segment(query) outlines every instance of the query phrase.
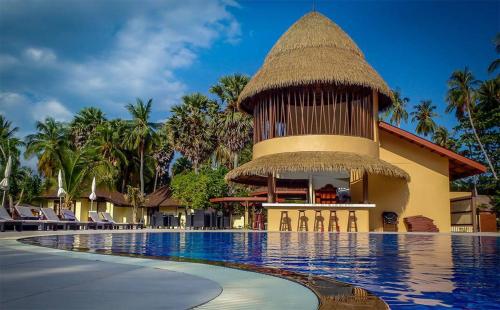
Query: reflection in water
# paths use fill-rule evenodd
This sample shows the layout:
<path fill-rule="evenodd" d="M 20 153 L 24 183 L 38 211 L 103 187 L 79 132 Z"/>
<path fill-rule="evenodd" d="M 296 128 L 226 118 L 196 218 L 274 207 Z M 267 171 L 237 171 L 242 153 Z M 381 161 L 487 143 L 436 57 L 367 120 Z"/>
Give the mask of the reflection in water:
<path fill-rule="evenodd" d="M 415 306 L 421 308 L 447 307 L 492 309 L 500 307 L 498 289 L 500 285 L 500 238 L 457 235 L 364 234 L 292 233 L 270 233 L 252 232 L 244 233 L 222 232 L 194 232 L 190 233 L 150 233 L 47 236 L 31 238 L 29 242 L 52 247 L 144 255 L 241 263 L 259 266 L 278 268 L 310 275 L 330 277 L 366 288 L 387 301 L 392 308 Z"/>

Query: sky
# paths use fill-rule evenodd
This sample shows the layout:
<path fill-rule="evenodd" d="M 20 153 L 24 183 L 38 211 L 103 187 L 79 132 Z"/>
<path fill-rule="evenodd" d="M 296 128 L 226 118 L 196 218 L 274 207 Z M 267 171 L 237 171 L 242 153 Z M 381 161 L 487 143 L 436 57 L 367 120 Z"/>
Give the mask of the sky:
<path fill-rule="evenodd" d="M 20 137 L 33 132 L 35 122 L 49 116 L 61 121 L 67 121 L 84 106 L 100 107 L 108 118 L 128 118 L 125 103 L 134 103 L 136 98 L 153 99 L 153 121 L 161 121 L 166 119 L 172 106 L 179 103 L 182 95 L 194 92 L 208 93 L 208 89 L 221 76 L 235 73 L 254 74 L 277 39 L 301 16 L 311 11 L 313 1 L 166 0 L 162 1 L 93 0 L 80 1 L 61 0 L 0 0 L 0 112 L 18 127 Z M 391 88 L 400 88 L 404 96 L 410 97 L 409 108 L 427 98 L 438 106 L 438 124 L 451 128 L 454 124 L 453 116 L 444 114 L 445 104 L 446 82 L 453 71 L 468 66 L 480 81 L 489 78 L 486 69 L 490 62 L 497 57 L 492 41 L 496 33 L 500 32 L 500 1 L 325 1 L 315 0 L 316 10 L 330 18 L 348 33 L 364 53 L 368 61 L 380 74 Z M 412 131 L 414 124 L 403 124 L 403 128 Z"/>

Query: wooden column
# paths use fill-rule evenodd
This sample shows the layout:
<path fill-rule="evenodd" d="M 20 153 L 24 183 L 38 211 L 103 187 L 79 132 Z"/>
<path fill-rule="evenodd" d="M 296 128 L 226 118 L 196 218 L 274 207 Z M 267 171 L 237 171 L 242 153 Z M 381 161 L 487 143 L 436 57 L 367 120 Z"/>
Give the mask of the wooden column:
<path fill-rule="evenodd" d="M 363 175 L 362 183 L 363 185 L 363 203 L 368 203 L 368 176 L 367 172 L 364 172 Z"/>
<path fill-rule="evenodd" d="M 378 92 L 375 90 L 372 91 L 373 109 L 373 134 L 374 140 L 375 142 L 379 142 L 378 120 L 378 111 L 379 107 Z"/>
<path fill-rule="evenodd" d="M 269 174 L 268 177 L 268 200 L 269 203 L 273 203 L 276 202 L 276 179 L 274 175 L 273 174 Z"/>

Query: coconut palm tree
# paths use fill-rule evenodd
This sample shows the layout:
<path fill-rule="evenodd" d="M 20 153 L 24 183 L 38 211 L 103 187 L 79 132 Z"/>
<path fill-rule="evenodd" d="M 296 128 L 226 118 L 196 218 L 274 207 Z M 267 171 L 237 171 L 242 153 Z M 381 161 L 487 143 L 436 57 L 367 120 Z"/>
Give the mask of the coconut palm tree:
<path fill-rule="evenodd" d="M 472 73 L 466 68 L 462 71 L 458 70 L 453 72 L 448 82 L 448 92 L 447 97 L 448 105 L 446 109 L 447 114 L 454 111 L 456 116 L 459 120 L 467 116 L 473 133 L 478 144 L 491 170 L 495 180 L 499 180 L 487 153 L 477 133 L 472 116 L 472 110 L 475 98 L 475 88 L 479 83 L 479 81 L 475 79 Z"/>
<path fill-rule="evenodd" d="M 25 157 L 28 159 L 36 155 L 38 158 L 38 171 L 46 177 L 52 177 L 56 169 L 60 166 L 62 161 L 61 156 L 61 151 L 67 147 L 66 131 L 63 125 L 52 118 L 46 118 L 45 122 L 38 121 L 36 124 L 37 133 L 26 136 L 26 146 Z"/>
<path fill-rule="evenodd" d="M 6 119 L 3 115 L 0 115 L 0 148 L 1 162 L 5 164 L 10 156 L 16 160 L 18 159 L 20 153 L 19 149 L 23 144 L 21 140 L 14 136 L 17 131 L 18 131 L 18 127 L 12 127 L 12 123 Z"/>
<path fill-rule="evenodd" d="M 64 199 L 66 208 L 71 208 L 73 200 L 78 197 L 79 197 L 89 181 L 90 173 L 98 162 L 96 155 L 95 149 L 87 147 L 82 149 L 74 150 L 67 148 L 63 149 L 60 153 L 61 161 L 61 172 L 62 170 L 64 188 L 66 192 Z"/>
<path fill-rule="evenodd" d="M 222 104 L 227 106 L 224 113 L 220 115 L 219 122 L 219 130 L 217 135 L 219 139 L 219 145 L 215 152 L 216 157 L 220 157 L 228 152 L 232 158 L 234 168 L 238 166 L 238 154 L 251 139 L 253 126 L 251 117 L 237 111 L 237 100 L 246 85 L 250 79 L 247 75 L 235 74 L 234 75 L 224 76 L 220 78 L 218 83 L 210 88 L 210 92 L 218 96 Z"/>
<path fill-rule="evenodd" d="M 400 127 L 401 121 L 406 122 L 408 118 L 408 114 L 406 105 L 410 101 L 408 97 L 402 97 L 400 89 L 392 90 L 392 104 L 387 111 L 387 116 L 391 115 L 389 119 L 390 123 L 396 125 L 396 127 Z"/>
<path fill-rule="evenodd" d="M 490 73 L 490 74 L 496 71 L 500 66 L 500 59 L 498 58 L 497 58 L 489 65 L 488 69 L 488 73 Z M 495 48 L 497 54 L 500 54 L 500 33 L 497 33 L 497 34 L 494 40 Z"/>
<path fill-rule="evenodd" d="M 437 116 L 437 113 L 435 112 L 436 106 L 432 104 L 432 100 L 423 100 L 418 104 L 414 106 L 415 111 L 411 112 L 412 118 L 412 122 L 417 122 L 416 130 L 417 134 L 421 134 L 425 136 L 429 134 L 434 132 L 436 128 L 436 124 L 433 118 Z"/>
<path fill-rule="evenodd" d="M 155 135 L 155 128 L 158 126 L 150 121 L 150 118 L 152 106 L 152 99 L 149 99 L 146 104 L 140 99 L 138 97 L 135 104 L 127 104 L 126 107 L 132 117 L 131 127 L 127 137 L 125 137 L 128 146 L 137 150 L 140 160 L 140 188 L 141 194 L 144 194 L 144 165 L 145 159 L 144 159 L 146 151 L 150 149 L 153 140 Z"/>
<path fill-rule="evenodd" d="M 74 146 L 77 148 L 83 147 L 95 132 L 97 127 L 98 126 L 106 121 L 105 115 L 100 109 L 93 107 L 86 107 L 77 113 L 74 118 L 69 127 L 70 135 Z"/>
<path fill-rule="evenodd" d="M 155 176 L 154 180 L 153 191 L 156 191 L 158 183 L 158 179 L 163 180 L 168 173 L 170 162 L 172 160 L 174 152 L 171 144 L 168 138 L 167 130 L 164 125 L 158 132 L 157 137 L 153 143 L 152 152 L 152 156 L 154 163 Z"/>
<path fill-rule="evenodd" d="M 216 121 L 219 110 L 219 105 L 214 101 L 210 100 L 204 95 L 200 93 L 183 96 L 181 105 L 174 106 L 171 110 L 172 115 L 166 123 L 166 129 L 173 148 L 191 161 L 195 171 L 198 174 L 201 163 L 208 158 L 213 151 L 216 140 L 216 135 L 215 135 L 217 123 Z"/>
<path fill-rule="evenodd" d="M 438 126 L 440 127 L 437 127 L 433 134 L 432 138 L 433 142 L 439 145 L 448 149 L 455 150 L 456 148 L 456 142 L 453 138 L 448 130 L 443 126 Z"/>

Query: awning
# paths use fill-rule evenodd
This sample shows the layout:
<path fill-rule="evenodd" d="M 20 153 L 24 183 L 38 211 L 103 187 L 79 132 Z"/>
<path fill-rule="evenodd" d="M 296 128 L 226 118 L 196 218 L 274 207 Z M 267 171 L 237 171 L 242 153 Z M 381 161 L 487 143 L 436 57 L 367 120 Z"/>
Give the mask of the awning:
<path fill-rule="evenodd" d="M 312 173 L 319 172 L 345 172 L 349 173 L 354 172 L 361 174 L 365 173 L 383 175 L 403 179 L 409 182 L 410 178 L 407 172 L 400 168 L 382 160 L 359 154 L 344 152 L 329 152 L 306 151 L 302 152 L 287 152 L 268 155 L 260 157 L 230 171 L 226 176 L 226 181 L 254 185 L 262 183 L 268 175 L 275 174 L 302 172 Z"/>

